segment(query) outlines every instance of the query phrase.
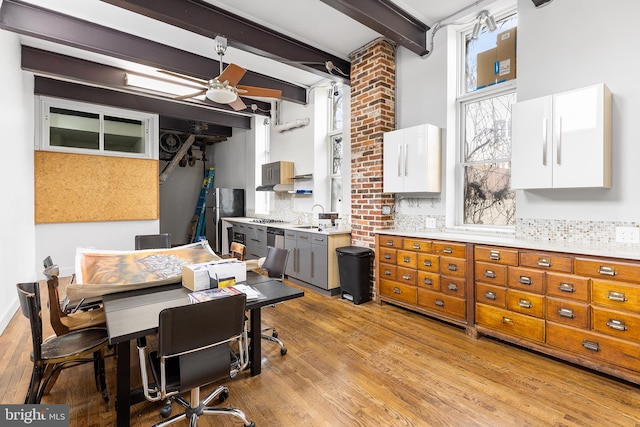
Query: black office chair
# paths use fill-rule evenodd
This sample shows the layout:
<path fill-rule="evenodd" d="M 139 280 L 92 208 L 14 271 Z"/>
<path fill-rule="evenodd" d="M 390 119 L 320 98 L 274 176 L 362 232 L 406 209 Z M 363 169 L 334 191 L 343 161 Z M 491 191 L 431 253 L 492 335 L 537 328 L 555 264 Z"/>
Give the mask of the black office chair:
<path fill-rule="evenodd" d="M 289 250 L 287 249 L 268 246 L 266 257 L 261 267 L 268 277 L 276 280 L 283 281 L 289 254 Z M 287 353 L 287 349 L 283 342 L 278 337 L 278 333 L 275 327 L 266 327 L 261 329 L 261 338 L 279 344 L 281 355 L 285 355 Z M 267 334 L 270 330 L 272 334 Z"/>
<path fill-rule="evenodd" d="M 150 353 L 148 357 L 156 387 L 150 388 L 147 372 L 146 347 L 138 347 L 142 378 L 145 398 L 150 401 L 158 401 L 168 398 L 181 404 L 186 408 L 185 412 L 158 423 L 154 426 L 164 426 L 185 418 L 190 420 L 191 426 L 195 426 L 199 415 L 231 415 L 241 419 L 245 426 L 255 426 L 253 422 L 248 420 L 243 412 L 234 408 L 217 408 L 205 406 L 215 398 L 223 401 L 229 396 L 229 388 L 223 385 L 218 386 L 200 402 L 200 387 L 227 377 L 234 377 L 245 365 L 243 351 L 236 355 L 231 349 L 230 343 L 237 342 L 241 348 L 244 337 L 244 318 L 246 302 L 246 296 L 241 294 L 189 305 L 165 309 L 159 314 L 159 327 L 158 350 Z M 190 391 L 190 403 L 180 396 L 186 391 Z"/>
<path fill-rule="evenodd" d="M 109 342 L 106 328 L 89 328 L 71 332 L 59 337 L 53 337 L 43 341 L 43 332 L 41 312 L 40 290 L 37 282 L 30 283 L 18 283 L 16 286 L 22 313 L 30 322 L 33 350 L 30 356 L 33 366 L 32 374 L 29 387 L 25 399 L 24 404 L 39 404 L 42 397 L 53 385 L 52 379 L 54 380 L 61 370 L 84 363 L 93 362 L 96 385 L 107 405 L 109 400 L 105 377 L 104 351 Z"/>
<path fill-rule="evenodd" d="M 135 250 L 150 249 L 171 248 L 171 235 L 168 233 L 160 233 L 162 234 L 142 235 L 135 235 Z"/>

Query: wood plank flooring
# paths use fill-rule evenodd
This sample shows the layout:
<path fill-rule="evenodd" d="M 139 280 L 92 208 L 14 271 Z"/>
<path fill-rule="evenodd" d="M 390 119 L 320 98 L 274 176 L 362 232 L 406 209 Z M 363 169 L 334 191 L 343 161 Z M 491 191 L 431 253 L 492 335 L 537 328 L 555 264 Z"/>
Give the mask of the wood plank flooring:
<path fill-rule="evenodd" d="M 276 325 L 288 348 L 288 354 L 282 357 L 277 346 L 263 341 L 262 374 L 252 378 L 247 372 L 224 382 L 230 389 L 230 398 L 221 405 L 239 407 L 259 426 L 582 426 L 640 426 L 640 390 L 638 386 L 615 379 L 486 337 L 475 340 L 466 336 L 464 330 L 387 304 L 381 306 L 371 302 L 357 306 L 348 301 L 329 297 L 306 290 L 305 297 L 263 310 L 263 324 Z M 107 360 L 107 376 L 112 405 L 108 409 L 95 388 L 90 365 L 65 370 L 43 403 L 70 403 L 72 426 L 115 426 L 115 359 L 110 356 Z M 0 402 L 22 404 L 30 376 L 30 335 L 27 319 L 18 312 L 0 338 Z M 159 404 L 144 402 L 131 407 L 132 426 L 146 426 L 160 421 Z M 239 422 L 221 417 L 204 417 L 198 423 L 202 426 L 238 426 Z M 132 362 L 137 373 L 137 357 L 132 346 Z M 139 373 L 132 378 L 139 383 Z"/>

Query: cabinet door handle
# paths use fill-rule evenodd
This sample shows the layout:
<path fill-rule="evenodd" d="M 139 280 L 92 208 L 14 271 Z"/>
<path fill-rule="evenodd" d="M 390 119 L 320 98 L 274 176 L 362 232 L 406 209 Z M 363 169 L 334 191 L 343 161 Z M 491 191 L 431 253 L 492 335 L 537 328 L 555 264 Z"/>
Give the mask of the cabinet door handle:
<path fill-rule="evenodd" d="M 532 308 L 532 305 L 530 301 L 529 300 L 521 299 L 520 299 L 518 303 L 518 307 L 519 306 L 523 308 L 528 308 L 526 309 Z"/>
<path fill-rule="evenodd" d="M 497 260 L 496 261 L 501 259 L 500 252 L 496 250 L 491 250 L 490 252 L 489 259 L 493 260 Z"/>
<path fill-rule="evenodd" d="M 303 240 L 308 240 L 309 237 L 305 235 L 298 235 L 298 238 L 305 239 Z"/>
<path fill-rule="evenodd" d="M 387 253 L 385 253 L 384 256 L 384 258 L 388 260 L 389 259 L 391 259 L 391 255 Z"/>
<path fill-rule="evenodd" d="M 537 265 L 541 267 L 551 267 L 551 263 L 549 259 L 544 258 L 540 258 L 537 262 Z"/>
<path fill-rule="evenodd" d="M 506 317 L 502 317 L 502 323 L 509 324 L 513 324 L 513 320 L 510 318 Z"/>
<path fill-rule="evenodd" d="M 490 300 L 497 300 L 497 296 L 495 292 L 490 291 L 486 291 L 484 297 Z"/>
<path fill-rule="evenodd" d="M 430 260 L 424 260 L 423 263 L 424 267 L 425 266 L 431 267 L 432 265 L 432 261 Z"/>
<path fill-rule="evenodd" d="M 386 244 L 388 245 L 386 246 L 394 246 L 394 241 L 392 240 L 388 240 Z"/>
<path fill-rule="evenodd" d="M 609 319 L 609 321 L 605 324 L 610 328 L 619 331 L 626 331 L 627 329 L 625 322 L 620 320 L 613 319 Z"/>
<path fill-rule="evenodd" d="M 421 249 L 421 247 L 420 243 L 414 243 L 413 246 L 414 249 Z"/>
<path fill-rule="evenodd" d="M 407 256 L 403 257 L 403 262 L 408 263 L 410 262 L 410 257 L 405 257 Z"/>
<path fill-rule="evenodd" d="M 391 275 L 391 271 L 387 269 L 385 270 L 384 271 L 384 275 L 388 275 L 387 276 Z"/>
<path fill-rule="evenodd" d="M 453 253 L 453 249 L 449 247 L 445 247 L 444 249 L 443 247 L 443 252 L 446 254 L 451 254 Z"/>
<path fill-rule="evenodd" d="M 485 277 L 494 279 L 495 277 L 496 279 L 496 273 L 492 270 L 486 270 L 484 274 Z"/>
<path fill-rule="evenodd" d="M 456 271 L 458 270 L 458 266 L 455 264 L 448 264 L 448 270 L 452 271 Z"/>
<path fill-rule="evenodd" d="M 458 289 L 457 285 L 454 283 L 449 283 L 447 287 L 448 290 L 453 291 L 457 291 Z"/>
<path fill-rule="evenodd" d="M 406 274 L 401 277 L 405 280 L 411 280 L 412 278 L 412 276 L 408 274 Z"/>
<path fill-rule="evenodd" d="M 404 147 L 404 176 L 408 176 L 408 144 L 405 144 Z"/>
<path fill-rule="evenodd" d="M 560 165 L 561 163 L 562 141 L 563 130 L 562 129 L 562 116 L 560 116 L 558 120 L 558 137 L 556 151 L 556 164 Z"/>
<path fill-rule="evenodd" d="M 393 292 L 393 293 L 397 294 L 401 294 L 401 290 L 398 287 L 394 287 Z"/>
<path fill-rule="evenodd" d="M 435 301 L 435 305 L 440 307 L 444 307 L 445 305 L 444 301 L 440 299 L 436 299 Z"/>
<path fill-rule="evenodd" d="M 609 290 L 606 297 L 612 301 L 619 302 L 623 302 L 627 301 L 626 297 L 624 292 L 619 292 Z"/>
<path fill-rule="evenodd" d="M 600 350 L 600 348 L 599 343 L 592 341 L 588 340 L 584 340 L 582 344 L 582 346 L 588 350 L 594 351 L 595 352 L 599 352 Z"/>
<path fill-rule="evenodd" d="M 527 285 L 531 285 L 532 284 L 532 280 L 530 277 L 526 276 L 520 276 L 519 281 L 519 283 Z"/>
<path fill-rule="evenodd" d="M 598 270 L 598 273 L 609 276 L 615 276 L 616 274 L 615 270 L 613 267 L 607 266 L 600 266 Z"/>
<path fill-rule="evenodd" d="M 575 291 L 573 284 L 563 282 L 559 284 L 558 288 L 561 292 L 574 293 Z"/>
<path fill-rule="evenodd" d="M 429 286 L 433 285 L 433 281 L 431 279 L 427 278 L 426 277 L 423 281 L 424 284 Z"/>
<path fill-rule="evenodd" d="M 398 145 L 398 151 L 397 160 L 398 158 L 397 165 L 397 176 L 400 177 L 402 176 L 402 170 L 401 172 L 403 157 L 402 152 L 403 147 L 400 143 L 400 145 Z"/>
<path fill-rule="evenodd" d="M 570 309 L 564 308 L 560 308 L 562 309 L 558 310 L 558 315 L 562 317 L 569 318 L 574 318 L 575 316 L 572 310 Z"/>
<path fill-rule="evenodd" d="M 543 166 L 546 166 L 547 162 L 547 158 L 548 136 L 548 123 L 547 125 L 548 119 L 543 117 L 542 122 L 542 142 L 543 140 L 542 149 L 542 162 Z"/>

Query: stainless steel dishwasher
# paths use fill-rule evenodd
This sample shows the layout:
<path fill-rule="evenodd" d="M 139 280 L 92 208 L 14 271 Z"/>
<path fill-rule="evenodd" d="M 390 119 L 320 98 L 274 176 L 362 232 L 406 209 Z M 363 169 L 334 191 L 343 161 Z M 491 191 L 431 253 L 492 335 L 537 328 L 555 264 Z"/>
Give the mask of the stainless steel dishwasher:
<path fill-rule="evenodd" d="M 278 248 L 284 248 L 284 230 L 280 228 L 274 227 L 267 227 L 267 246 L 270 246 Z"/>

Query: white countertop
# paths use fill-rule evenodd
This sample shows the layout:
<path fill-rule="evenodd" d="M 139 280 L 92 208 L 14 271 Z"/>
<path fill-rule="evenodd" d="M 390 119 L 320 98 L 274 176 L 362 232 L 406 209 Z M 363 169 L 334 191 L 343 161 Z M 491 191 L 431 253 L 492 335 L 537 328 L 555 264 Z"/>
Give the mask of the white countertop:
<path fill-rule="evenodd" d="M 508 236 L 497 234 L 470 233 L 450 231 L 408 231 L 396 229 L 380 229 L 375 231 L 378 234 L 421 238 L 478 244 L 502 246 L 525 249 L 571 253 L 581 255 L 589 255 L 601 257 L 623 258 L 627 259 L 640 260 L 640 245 L 620 245 L 594 244 L 574 242 L 550 242 L 520 239 Z"/>
<path fill-rule="evenodd" d="M 294 230 L 326 235 L 330 235 L 351 234 L 351 228 L 339 228 L 326 229 L 319 231 L 318 227 L 307 224 L 283 223 L 279 222 L 273 223 L 265 223 L 253 222 L 257 218 L 243 217 L 225 217 L 221 219 L 231 223 L 240 223 L 244 224 L 278 228 L 286 230 Z"/>

